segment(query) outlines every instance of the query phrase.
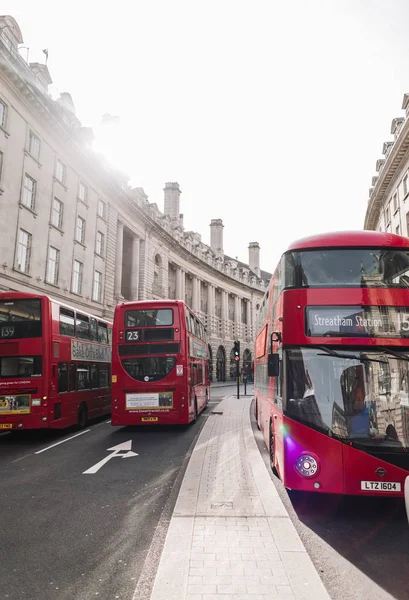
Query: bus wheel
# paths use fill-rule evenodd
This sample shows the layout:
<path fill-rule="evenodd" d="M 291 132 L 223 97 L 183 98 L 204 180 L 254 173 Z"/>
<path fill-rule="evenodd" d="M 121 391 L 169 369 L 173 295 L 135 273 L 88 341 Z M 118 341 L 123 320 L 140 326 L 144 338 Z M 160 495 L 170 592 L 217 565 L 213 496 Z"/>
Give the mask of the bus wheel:
<path fill-rule="evenodd" d="M 273 430 L 272 422 L 270 420 L 270 433 L 269 446 L 270 462 L 271 468 L 273 472 L 276 476 L 278 475 L 277 471 L 275 467 L 275 440 Z"/>
<path fill-rule="evenodd" d="M 88 414 L 87 405 L 84 403 L 82 403 L 79 409 L 78 414 L 78 428 L 83 430 L 86 426 L 88 421 Z"/>

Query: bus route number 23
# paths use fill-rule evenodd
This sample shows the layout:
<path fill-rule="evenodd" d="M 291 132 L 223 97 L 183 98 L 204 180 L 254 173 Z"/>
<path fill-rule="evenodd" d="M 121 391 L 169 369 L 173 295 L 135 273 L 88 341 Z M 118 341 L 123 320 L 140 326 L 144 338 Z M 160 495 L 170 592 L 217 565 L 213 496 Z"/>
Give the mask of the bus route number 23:
<path fill-rule="evenodd" d="M 138 341 L 140 340 L 139 331 L 133 330 L 131 331 L 126 331 L 126 341 Z"/>

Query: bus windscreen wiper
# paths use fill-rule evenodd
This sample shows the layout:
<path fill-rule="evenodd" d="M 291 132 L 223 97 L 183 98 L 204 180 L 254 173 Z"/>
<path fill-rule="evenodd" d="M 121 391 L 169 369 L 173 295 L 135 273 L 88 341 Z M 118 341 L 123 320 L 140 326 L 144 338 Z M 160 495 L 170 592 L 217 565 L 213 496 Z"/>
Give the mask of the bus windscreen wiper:
<path fill-rule="evenodd" d="M 362 363 L 369 362 L 376 362 L 384 364 L 387 364 L 387 361 L 385 361 L 373 358 L 358 356 L 350 354 L 341 354 L 327 347 L 318 347 L 318 349 L 326 353 L 324 354 L 316 354 L 319 356 L 331 356 L 339 358 L 350 359 L 356 360 Z M 405 359 L 409 361 L 409 358 Z M 359 352 L 361 351 L 356 351 Z"/>

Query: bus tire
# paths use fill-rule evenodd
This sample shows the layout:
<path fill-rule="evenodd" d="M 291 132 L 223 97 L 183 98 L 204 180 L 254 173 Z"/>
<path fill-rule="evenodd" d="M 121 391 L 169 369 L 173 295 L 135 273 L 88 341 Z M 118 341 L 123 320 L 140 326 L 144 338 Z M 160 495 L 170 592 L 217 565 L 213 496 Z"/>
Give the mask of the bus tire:
<path fill-rule="evenodd" d="M 83 402 L 80 406 L 78 413 L 78 428 L 83 430 L 86 426 L 88 422 L 88 411 L 86 403 Z"/>
<path fill-rule="evenodd" d="M 272 422 L 270 419 L 269 432 L 269 447 L 270 463 L 271 469 L 274 474 L 274 475 L 278 476 L 278 473 L 275 466 L 275 437 L 274 435 Z"/>

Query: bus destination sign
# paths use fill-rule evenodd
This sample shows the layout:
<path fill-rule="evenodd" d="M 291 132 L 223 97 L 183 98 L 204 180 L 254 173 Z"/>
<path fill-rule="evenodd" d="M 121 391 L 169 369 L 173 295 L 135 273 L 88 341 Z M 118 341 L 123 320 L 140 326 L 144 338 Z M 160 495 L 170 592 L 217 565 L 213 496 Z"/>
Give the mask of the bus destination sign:
<path fill-rule="evenodd" d="M 111 362 L 112 356 L 112 350 L 110 346 L 96 343 L 91 343 L 75 340 L 71 340 L 71 360 L 101 362 Z"/>
<path fill-rule="evenodd" d="M 373 306 L 366 307 L 360 306 L 315 306 L 306 308 L 306 335 L 310 337 L 359 337 L 392 338 L 409 337 L 409 307 Z"/>

